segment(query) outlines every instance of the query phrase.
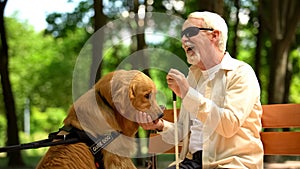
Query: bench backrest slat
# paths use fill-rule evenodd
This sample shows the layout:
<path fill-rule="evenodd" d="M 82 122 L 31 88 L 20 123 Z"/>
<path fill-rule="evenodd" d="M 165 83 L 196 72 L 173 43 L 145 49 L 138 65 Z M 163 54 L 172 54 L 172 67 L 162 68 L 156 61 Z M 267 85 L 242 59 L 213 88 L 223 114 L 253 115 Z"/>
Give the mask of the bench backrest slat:
<path fill-rule="evenodd" d="M 262 122 L 263 128 L 283 128 L 300 127 L 300 104 L 271 104 L 267 105 L 263 105 L 263 109 Z"/>
<path fill-rule="evenodd" d="M 165 108 L 164 113 L 163 119 L 169 121 L 170 122 L 174 122 L 174 113 L 173 109 L 166 109 Z M 179 115 L 180 109 L 177 109 L 177 117 Z"/>
<path fill-rule="evenodd" d="M 264 154 L 267 155 L 299 155 L 300 153 L 300 132 L 261 132 L 261 139 L 263 143 L 264 147 Z"/>

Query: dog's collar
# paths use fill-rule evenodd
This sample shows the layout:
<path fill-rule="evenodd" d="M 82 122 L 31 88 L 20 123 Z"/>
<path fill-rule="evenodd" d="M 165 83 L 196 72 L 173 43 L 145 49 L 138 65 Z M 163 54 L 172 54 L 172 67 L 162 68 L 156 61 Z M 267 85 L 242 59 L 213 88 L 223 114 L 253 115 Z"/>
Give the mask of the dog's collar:
<path fill-rule="evenodd" d="M 101 93 L 100 91 L 96 92 L 98 93 L 99 97 L 103 100 L 104 104 L 111 108 L 112 110 L 116 110 L 115 109 L 113 106 L 113 105 L 110 104 L 107 100 Z"/>

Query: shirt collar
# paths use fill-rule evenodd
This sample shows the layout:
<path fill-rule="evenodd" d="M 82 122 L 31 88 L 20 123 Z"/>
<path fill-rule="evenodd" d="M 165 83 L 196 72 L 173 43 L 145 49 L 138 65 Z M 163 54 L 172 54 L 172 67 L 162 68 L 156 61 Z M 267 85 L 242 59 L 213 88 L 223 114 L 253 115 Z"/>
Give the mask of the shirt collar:
<path fill-rule="evenodd" d="M 239 61 L 231 57 L 229 53 L 227 52 L 226 52 L 221 62 L 218 66 L 218 70 L 232 70 L 236 69 L 239 65 Z M 197 66 L 193 65 L 188 69 L 190 69 L 190 73 L 193 74 L 194 78 L 197 79 L 202 75 L 203 75 L 202 72 Z"/>
<path fill-rule="evenodd" d="M 229 53 L 227 52 L 226 52 L 220 64 L 221 68 L 220 66 L 220 69 L 229 70 L 233 70 L 239 66 L 237 65 L 239 65 L 237 60 L 231 57 Z M 190 69 L 193 71 L 199 71 L 199 68 L 197 66 L 193 65 L 189 67 L 191 68 Z"/>
<path fill-rule="evenodd" d="M 221 64 L 221 69 L 228 70 L 233 70 L 237 68 L 238 66 L 239 65 L 237 60 L 231 57 L 229 53 L 227 52 L 226 52 L 220 64 Z"/>

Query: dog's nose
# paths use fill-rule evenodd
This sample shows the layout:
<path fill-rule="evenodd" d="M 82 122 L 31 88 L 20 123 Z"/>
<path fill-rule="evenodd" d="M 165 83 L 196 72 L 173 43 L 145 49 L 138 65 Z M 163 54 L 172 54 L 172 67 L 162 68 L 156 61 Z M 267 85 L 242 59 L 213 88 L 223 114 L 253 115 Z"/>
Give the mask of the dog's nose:
<path fill-rule="evenodd" d="M 164 114 L 165 113 L 161 112 L 159 113 L 158 114 L 158 119 L 162 118 L 164 115 Z"/>

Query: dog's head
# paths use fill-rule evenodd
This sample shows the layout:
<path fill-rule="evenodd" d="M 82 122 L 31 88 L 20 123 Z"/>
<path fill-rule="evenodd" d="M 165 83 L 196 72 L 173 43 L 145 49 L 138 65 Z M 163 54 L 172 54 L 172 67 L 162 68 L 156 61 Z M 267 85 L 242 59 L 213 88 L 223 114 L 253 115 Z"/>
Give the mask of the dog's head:
<path fill-rule="evenodd" d="M 127 119 L 135 124 L 123 124 L 130 129 L 130 125 L 135 129 L 137 125 L 136 120 L 136 116 L 140 110 L 147 113 L 155 120 L 163 116 L 163 112 L 156 102 L 156 90 L 154 82 L 150 78 L 140 71 L 134 70 L 127 71 L 123 70 L 117 70 L 119 71 L 112 72 L 104 76 L 96 83 L 94 87 L 78 98 L 71 108 L 66 119 L 64 121 L 64 125 L 71 125 L 79 129 L 83 129 L 88 132 L 101 134 L 101 132 L 114 128 L 116 130 L 121 130 L 118 126 L 120 125 L 116 119 L 122 118 Z M 115 113 L 118 113 L 117 118 Z"/>
<path fill-rule="evenodd" d="M 148 113 L 154 120 L 159 118 L 163 116 L 163 112 L 159 105 L 157 104 L 156 99 L 156 87 L 154 83 L 148 76 L 141 72 L 136 70 L 124 71 L 126 70 L 119 70 L 114 73 L 111 82 L 111 88 L 112 100 L 114 105 L 118 111 L 124 116 L 130 120 L 134 121 L 136 119 L 135 117 L 138 111 L 142 111 Z"/>
<path fill-rule="evenodd" d="M 162 111 L 156 100 L 156 87 L 153 81 L 147 76 L 144 73 L 140 72 L 131 80 L 131 82 L 129 86 L 129 96 L 131 103 L 137 110 L 148 113 L 152 118 L 153 119 L 157 119 L 162 117 L 163 115 Z"/>

